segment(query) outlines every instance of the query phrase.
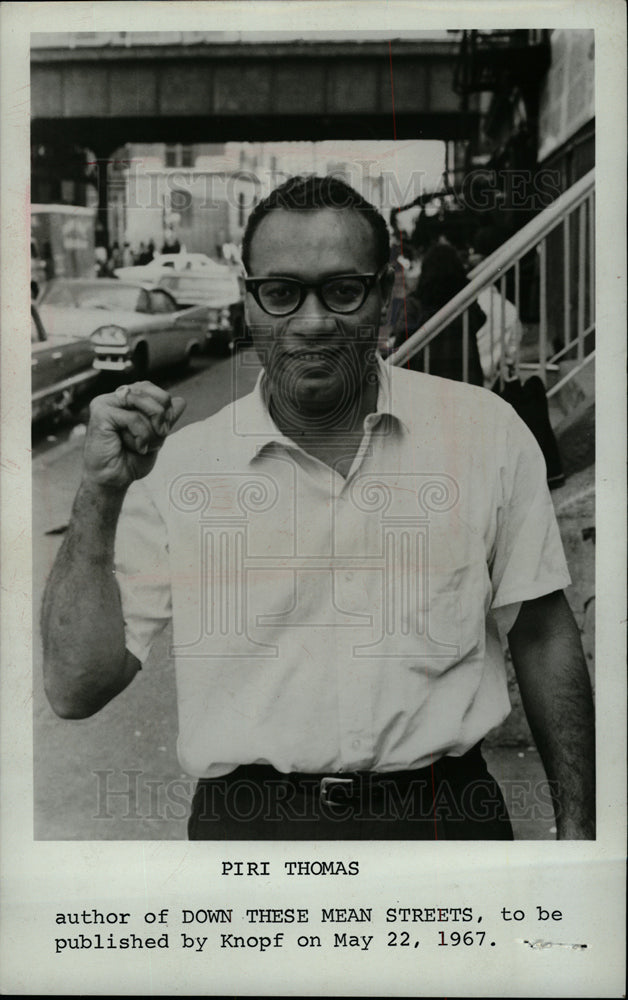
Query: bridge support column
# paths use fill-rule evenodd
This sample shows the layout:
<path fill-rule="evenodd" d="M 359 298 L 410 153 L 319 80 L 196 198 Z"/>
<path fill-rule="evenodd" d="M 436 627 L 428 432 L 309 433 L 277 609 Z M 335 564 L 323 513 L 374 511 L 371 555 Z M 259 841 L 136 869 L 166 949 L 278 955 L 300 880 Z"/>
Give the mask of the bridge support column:
<path fill-rule="evenodd" d="M 112 155 L 113 150 L 98 148 L 94 150 L 95 154 L 96 185 L 98 197 L 96 232 L 96 245 L 109 246 L 108 189 L 108 168 Z"/>

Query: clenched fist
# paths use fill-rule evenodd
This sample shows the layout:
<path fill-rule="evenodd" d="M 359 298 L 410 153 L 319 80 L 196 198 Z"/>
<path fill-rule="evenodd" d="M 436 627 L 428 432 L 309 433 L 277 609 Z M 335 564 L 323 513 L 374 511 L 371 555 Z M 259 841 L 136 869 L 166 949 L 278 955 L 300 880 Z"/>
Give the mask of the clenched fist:
<path fill-rule="evenodd" d="M 145 477 L 151 470 L 164 440 L 185 409 L 186 403 L 181 397 L 171 397 L 169 393 L 146 381 L 118 387 L 115 392 L 97 397 L 92 401 L 84 449 L 84 482 L 105 488 L 125 490 L 133 481 Z"/>

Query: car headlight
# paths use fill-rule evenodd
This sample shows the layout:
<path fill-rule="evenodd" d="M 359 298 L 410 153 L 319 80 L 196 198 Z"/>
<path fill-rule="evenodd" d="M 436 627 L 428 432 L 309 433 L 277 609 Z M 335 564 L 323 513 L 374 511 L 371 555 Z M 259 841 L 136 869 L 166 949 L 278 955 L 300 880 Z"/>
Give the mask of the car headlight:
<path fill-rule="evenodd" d="M 95 345 L 109 345 L 124 346 L 128 344 L 127 333 L 123 328 L 113 325 L 107 325 L 99 328 L 92 333 L 89 340 Z"/>

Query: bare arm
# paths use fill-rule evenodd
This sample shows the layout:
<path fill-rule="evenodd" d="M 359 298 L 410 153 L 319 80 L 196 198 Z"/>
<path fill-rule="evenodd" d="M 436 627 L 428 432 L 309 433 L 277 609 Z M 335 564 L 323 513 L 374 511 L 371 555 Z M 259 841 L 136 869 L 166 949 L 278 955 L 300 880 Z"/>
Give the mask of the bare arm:
<path fill-rule="evenodd" d="M 149 472 L 166 435 L 183 410 L 185 403 L 149 383 L 139 383 L 99 398 L 93 401 L 85 446 L 83 479 L 75 500 L 70 525 L 47 582 L 42 609 L 42 630 L 44 650 L 44 680 L 47 696 L 55 712 L 64 718 L 83 718 L 96 712 L 131 682 L 140 666 L 138 660 L 125 649 L 124 626 L 119 592 L 114 573 L 114 541 L 120 510 L 129 485 Z"/>
<path fill-rule="evenodd" d="M 563 592 L 558 592 L 524 603 L 508 638 L 525 711 L 549 779 L 552 783 L 559 839 L 595 839 L 595 744 L 593 700 L 590 682 L 577 626 Z"/>

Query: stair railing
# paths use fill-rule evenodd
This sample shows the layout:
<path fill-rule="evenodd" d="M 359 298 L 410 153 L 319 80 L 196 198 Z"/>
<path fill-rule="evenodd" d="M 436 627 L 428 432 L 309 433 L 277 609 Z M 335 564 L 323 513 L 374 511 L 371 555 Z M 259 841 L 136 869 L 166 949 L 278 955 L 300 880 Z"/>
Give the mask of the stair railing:
<path fill-rule="evenodd" d="M 402 365 L 419 352 L 423 352 L 423 370 L 429 372 L 430 345 L 448 325 L 461 316 L 463 344 L 462 380 L 467 382 L 469 370 L 469 308 L 482 292 L 492 288 L 490 313 L 487 320 L 490 364 L 485 370 L 485 385 L 535 370 L 547 386 L 549 376 L 569 368 L 546 392 L 550 397 L 594 358 L 595 312 L 595 171 L 591 170 L 469 273 L 468 284 L 429 319 L 388 357 L 389 364 Z M 521 321 L 521 260 L 536 250 L 538 283 L 538 323 L 523 325 Z M 548 288 L 552 280 L 551 270 L 559 238 L 561 294 L 552 298 L 554 312 L 551 316 L 552 340 L 550 344 L 550 308 Z M 516 323 L 507 323 L 507 315 L 515 305 Z M 511 284 L 510 303 L 507 293 L 507 282 Z M 495 295 L 498 299 L 498 310 L 493 309 Z M 562 328 L 557 328 L 556 315 Z M 574 271 L 577 282 L 573 288 Z"/>

